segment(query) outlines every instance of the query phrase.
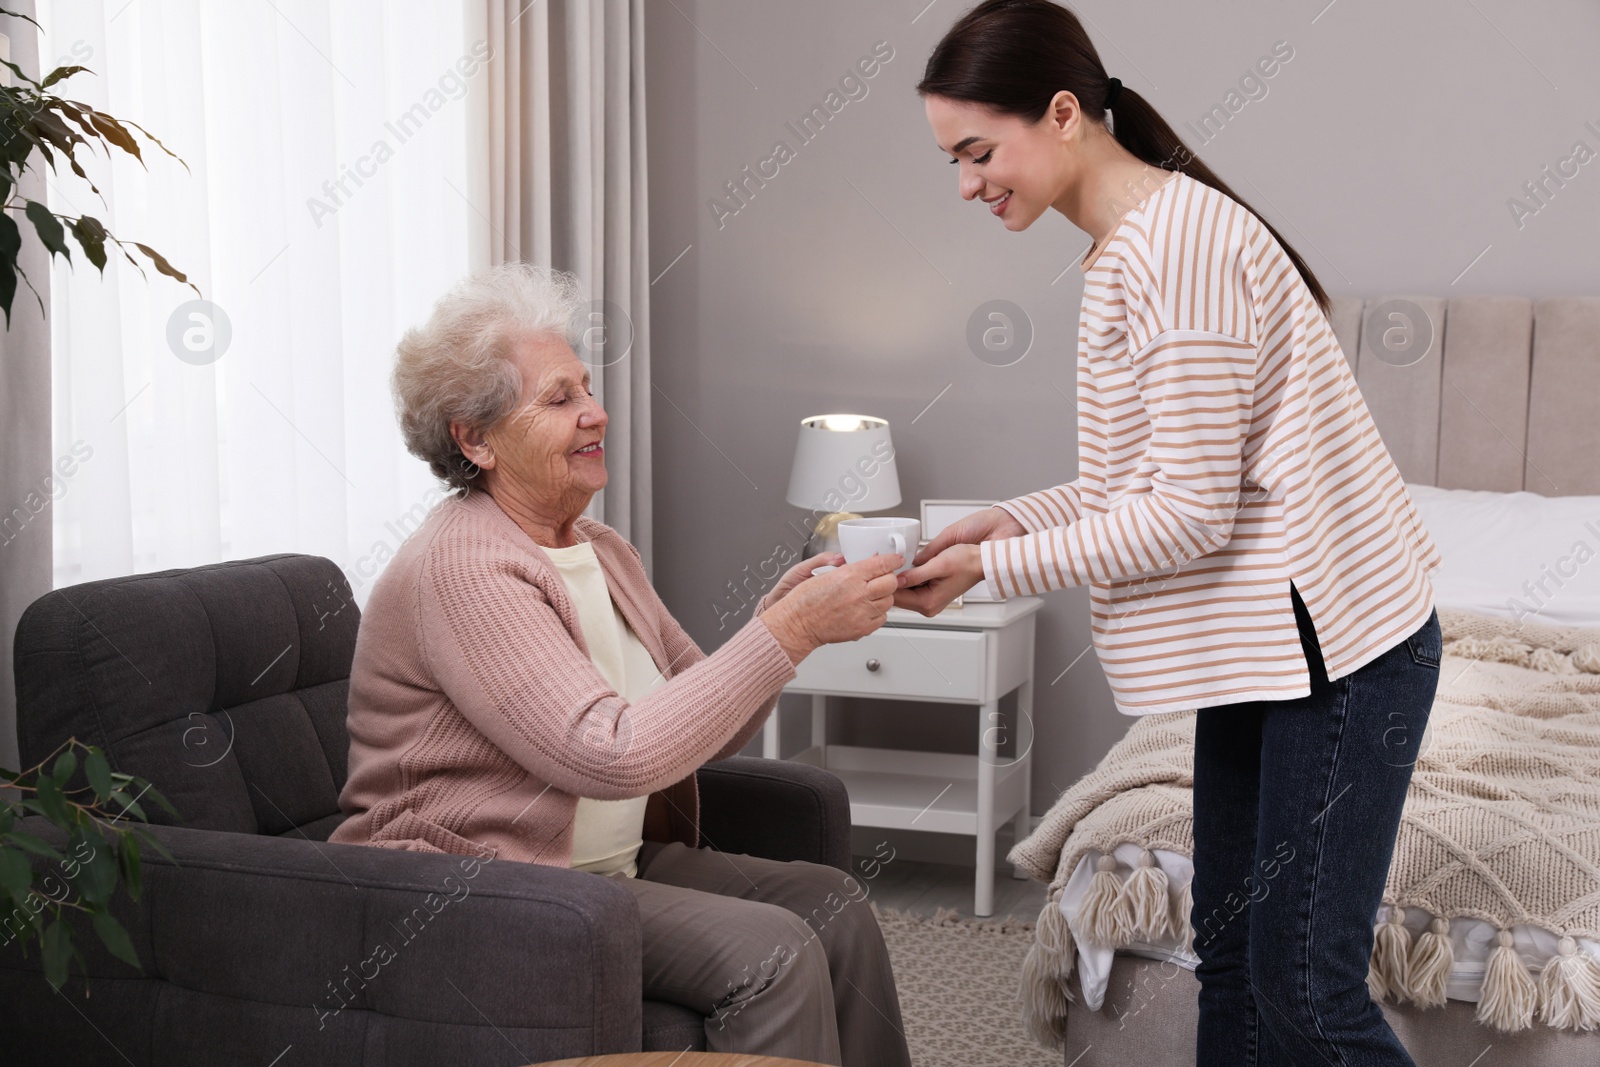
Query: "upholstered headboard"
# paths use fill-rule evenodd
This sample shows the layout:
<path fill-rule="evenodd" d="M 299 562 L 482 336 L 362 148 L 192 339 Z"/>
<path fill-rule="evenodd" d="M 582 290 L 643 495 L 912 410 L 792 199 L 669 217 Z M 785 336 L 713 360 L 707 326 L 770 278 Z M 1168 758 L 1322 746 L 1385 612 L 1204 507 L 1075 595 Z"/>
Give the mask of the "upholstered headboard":
<path fill-rule="evenodd" d="M 1535 300 L 1510 296 L 1334 298 L 1330 320 L 1387 447 L 1407 481 L 1451 488 L 1526 490 L 1552 496 L 1600 494 L 1600 297 L 1554 297 Z M 1392 321 L 1398 330 L 1432 327 L 1432 344 L 1422 358 L 1412 363 L 1381 350 L 1383 333 Z M 1423 312 L 1427 322 L 1405 322 L 1408 306 Z"/>

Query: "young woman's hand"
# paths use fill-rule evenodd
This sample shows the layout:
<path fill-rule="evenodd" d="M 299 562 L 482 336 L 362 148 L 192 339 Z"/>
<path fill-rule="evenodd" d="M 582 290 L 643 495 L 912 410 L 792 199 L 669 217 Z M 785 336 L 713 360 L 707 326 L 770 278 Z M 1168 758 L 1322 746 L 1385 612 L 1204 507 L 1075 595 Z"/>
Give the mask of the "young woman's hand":
<path fill-rule="evenodd" d="M 995 506 L 965 517 L 951 524 L 919 551 L 913 561 L 916 566 L 920 567 L 942 553 L 952 545 L 975 545 L 985 541 L 1020 536 L 1028 532 L 1016 518 L 1003 508 Z"/>
<path fill-rule="evenodd" d="M 979 549 L 975 544 L 952 544 L 932 559 L 899 575 L 900 588 L 894 595 L 894 605 L 918 612 L 928 617 L 936 615 L 957 597 L 985 579 Z"/>
<path fill-rule="evenodd" d="M 797 563 L 786 571 L 775 587 L 764 597 L 766 606 L 763 610 L 768 610 L 801 583 L 812 576 L 816 568 L 822 566 L 841 566 L 845 561 L 843 555 L 836 552 L 824 552 Z"/>
<path fill-rule="evenodd" d="M 812 577 L 797 584 L 781 601 L 764 612 L 760 617 L 796 665 L 820 645 L 857 640 L 881 627 L 893 602 L 897 585 L 895 570 L 903 561 L 899 554 L 874 556 Z"/>

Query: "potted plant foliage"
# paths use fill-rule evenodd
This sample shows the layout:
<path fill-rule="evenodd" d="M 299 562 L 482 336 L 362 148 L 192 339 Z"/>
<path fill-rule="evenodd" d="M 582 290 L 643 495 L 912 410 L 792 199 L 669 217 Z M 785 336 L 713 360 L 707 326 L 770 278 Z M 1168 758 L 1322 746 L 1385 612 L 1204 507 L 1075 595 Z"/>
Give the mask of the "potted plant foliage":
<path fill-rule="evenodd" d="M 110 953 L 137 968 L 140 964 L 128 934 L 110 912 L 118 888 L 137 901 L 142 888 L 141 853 L 144 847 L 167 853 L 138 823 L 148 822 L 143 804 L 153 803 L 178 814 L 146 780 L 114 771 L 102 750 L 72 738 L 34 767 L 19 771 L 0 769 L 0 902 L 8 908 L 0 920 L 0 945 L 20 939 L 22 950 L 37 942 L 47 981 L 59 991 L 74 959 L 82 962 L 69 916 L 81 912 Z M 11 74 L 12 84 L 0 85 L 0 304 L 8 328 L 19 276 L 33 291 L 43 312 L 43 299 L 17 264 L 27 222 L 49 253 L 71 259 L 68 235 L 103 275 L 109 249 L 121 254 L 144 275 L 130 248 L 145 257 L 159 273 L 200 290 L 149 245 L 117 239 L 95 216 L 62 214 L 19 194 L 21 176 L 42 159 L 54 175 L 63 161 L 100 196 L 77 158 L 84 148 L 119 149 L 144 162 L 133 131 L 183 163 L 141 126 L 49 92 L 51 88 L 88 68 L 62 65 L 37 82 L 12 62 L 2 61 Z M 18 827 L 26 816 L 39 816 L 66 834 L 64 851 Z M 0 8 L 1 13 L 39 25 L 26 15 Z"/>

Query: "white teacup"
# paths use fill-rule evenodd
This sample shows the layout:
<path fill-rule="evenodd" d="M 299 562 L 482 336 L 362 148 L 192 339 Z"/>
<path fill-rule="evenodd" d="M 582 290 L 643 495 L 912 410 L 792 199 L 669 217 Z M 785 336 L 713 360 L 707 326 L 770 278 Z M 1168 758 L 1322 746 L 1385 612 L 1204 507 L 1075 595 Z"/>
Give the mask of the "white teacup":
<path fill-rule="evenodd" d="M 903 556 L 903 563 L 894 573 L 899 573 L 909 570 L 919 545 L 921 527 L 919 519 L 898 517 L 867 517 L 843 520 L 838 525 L 837 530 L 843 555 L 848 563 L 854 563 L 882 554 L 897 554 Z"/>

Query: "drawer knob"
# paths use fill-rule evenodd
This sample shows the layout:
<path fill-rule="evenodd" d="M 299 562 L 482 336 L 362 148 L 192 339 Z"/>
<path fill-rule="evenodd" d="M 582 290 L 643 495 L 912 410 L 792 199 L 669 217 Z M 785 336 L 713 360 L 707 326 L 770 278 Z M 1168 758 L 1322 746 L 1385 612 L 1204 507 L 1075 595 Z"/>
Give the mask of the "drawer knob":
<path fill-rule="evenodd" d="M 871 658 L 866 661 L 866 669 L 870 672 L 876 672 L 880 669 L 881 663 L 877 658 Z"/>

